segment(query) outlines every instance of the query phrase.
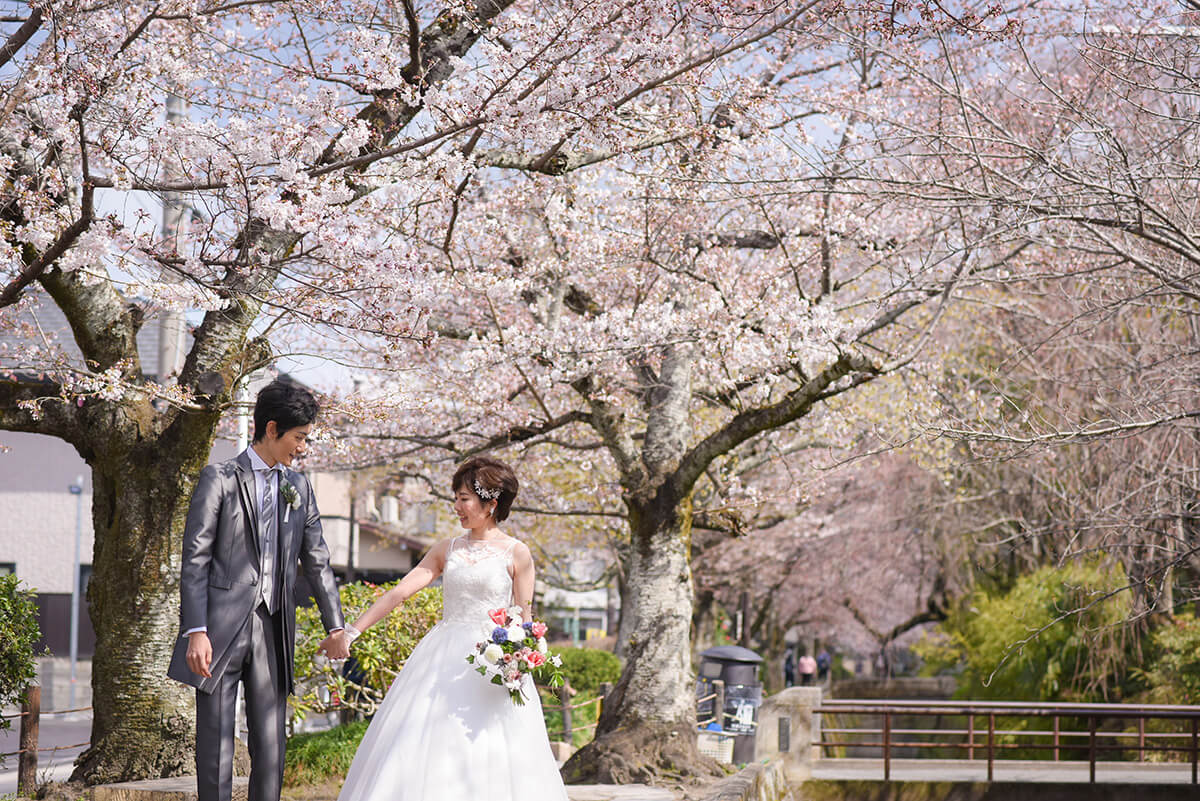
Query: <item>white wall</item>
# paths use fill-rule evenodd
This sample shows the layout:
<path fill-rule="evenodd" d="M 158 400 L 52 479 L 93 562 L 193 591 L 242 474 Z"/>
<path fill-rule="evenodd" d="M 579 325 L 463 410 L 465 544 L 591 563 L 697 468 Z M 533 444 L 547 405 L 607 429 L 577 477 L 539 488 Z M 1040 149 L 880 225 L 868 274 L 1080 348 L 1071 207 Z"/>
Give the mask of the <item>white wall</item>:
<path fill-rule="evenodd" d="M 76 496 L 70 494 L 68 488 L 79 476 L 83 476 L 81 564 L 91 564 L 93 545 L 91 479 L 90 469 L 69 443 L 48 436 L 0 431 L 0 445 L 7 448 L 0 452 L 0 563 L 15 563 L 17 574 L 25 584 L 41 593 L 71 593 L 76 519 Z M 324 535 L 335 565 L 345 565 L 348 551 L 350 480 L 343 474 L 310 474 L 322 515 Z M 219 440 L 214 444 L 211 460 L 220 461 L 236 456 L 236 448 L 231 441 Z"/>
<path fill-rule="evenodd" d="M 90 469 L 72 447 L 61 440 L 41 435 L 0 432 L 0 444 L 8 449 L 0 453 L 0 562 L 15 562 L 17 575 L 29 586 L 43 593 L 71 593 L 77 507 L 77 498 L 67 489 L 79 476 L 83 476 L 81 562 L 89 565 L 92 560 L 91 482 Z"/>

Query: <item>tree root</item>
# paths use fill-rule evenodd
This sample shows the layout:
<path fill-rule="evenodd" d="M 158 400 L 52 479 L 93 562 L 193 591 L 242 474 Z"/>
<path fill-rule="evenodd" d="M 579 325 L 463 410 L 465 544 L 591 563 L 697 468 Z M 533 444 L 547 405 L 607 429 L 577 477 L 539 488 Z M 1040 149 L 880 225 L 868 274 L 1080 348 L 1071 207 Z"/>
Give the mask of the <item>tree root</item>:
<path fill-rule="evenodd" d="M 562 768 L 563 780 L 569 784 L 625 784 L 636 783 L 653 785 L 724 776 L 726 772 L 718 762 L 699 753 L 694 727 L 676 724 L 640 723 L 600 735 L 573 755 Z"/>

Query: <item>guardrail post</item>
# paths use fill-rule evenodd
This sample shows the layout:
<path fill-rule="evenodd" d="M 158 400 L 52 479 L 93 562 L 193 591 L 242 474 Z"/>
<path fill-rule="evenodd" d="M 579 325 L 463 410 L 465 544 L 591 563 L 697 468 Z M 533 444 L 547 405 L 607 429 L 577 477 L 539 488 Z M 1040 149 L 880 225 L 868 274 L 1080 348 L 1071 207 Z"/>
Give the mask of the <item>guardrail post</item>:
<path fill-rule="evenodd" d="M 563 726 L 564 736 L 563 741 L 569 744 L 573 743 L 572 720 L 572 712 L 570 702 L 571 695 L 569 682 L 564 682 L 558 691 L 561 708 L 561 717 Z"/>
<path fill-rule="evenodd" d="M 1055 762 L 1060 761 L 1060 717 L 1056 713 L 1053 718 L 1053 746 L 1054 760 Z"/>
<path fill-rule="evenodd" d="M 992 783 L 994 776 L 994 750 L 995 744 L 994 740 L 995 730 L 995 713 L 989 713 L 988 718 L 987 747 L 987 782 Z"/>
<path fill-rule="evenodd" d="M 1145 762 L 1144 748 L 1145 748 L 1145 717 L 1138 717 L 1138 762 Z"/>
<path fill-rule="evenodd" d="M 717 679 L 712 682 L 714 696 L 714 718 L 721 730 L 725 729 L 725 685 L 723 680 Z"/>
<path fill-rule="evenodd" d="M 41 686 L 29 686 L 26 691 L 25 698 L 22 704 L 19 735 L 19 745 L 17 793 L 32 798 L 36 790 L 36 777 L 38 758 L 38 738 L 40 714 Z"/>
<path fill-rule="evenodd" d="M 1192 784 L 1198 784 L 1198 761 L 1200 761 L 1200 718 L 1192 717 L 1192 724 L 1191 752 Z"/>
<path fill-rule="evenodd" d="M 974 713 L 969 713 L 967 717 L 968 739 L 968 760 L 974 760 L 974 732 L 975 717 Z"/>
<path fill-rule="evenodd" d="M 1096 742 L 1097 720 L 1094 714 L 1089 717 L 1089 782 L 1094 784 L 1096 775 Z"/>
<path fill-rule="evenodd" d="M 884 718 L 883 743 L 884 770 L 884 781 L 890 781 L 891 734 L 891 711 L 884 711 Z"/>
<path fill-rule="evenodd" d="M 599 684 L 600 698 L 597 709 L 597 720 L 599 720 L 603 713 L 604 705 L 609 694 L 611 693 L 613 686 L 611 682 L 603 682 Z"/>

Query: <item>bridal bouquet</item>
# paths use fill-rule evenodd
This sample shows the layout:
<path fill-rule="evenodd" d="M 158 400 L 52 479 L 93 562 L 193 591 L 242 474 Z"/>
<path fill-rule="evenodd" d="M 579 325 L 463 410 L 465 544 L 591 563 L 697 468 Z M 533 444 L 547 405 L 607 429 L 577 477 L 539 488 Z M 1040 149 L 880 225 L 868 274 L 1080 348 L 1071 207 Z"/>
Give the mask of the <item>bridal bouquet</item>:
<path fill-rule="evenodd" d="M 547 627 L 543 621 L 520 624 L 521 609 L 514 607 L 490 610 L 488 614 L 495 627 L 487 640 L 477 643 L 475 651 L 466 657 L 466 661 L 476 666 L 475 670 L 494 684 L 502 686 L 508 690 L 513 703 L 522 706 L 525 702 L 521 687 L 523 677 L 528 674 L 551 687 L 559 687 L 563 685 L 562 660 L 558 655 L 549 652 L 545 638 Z"/>

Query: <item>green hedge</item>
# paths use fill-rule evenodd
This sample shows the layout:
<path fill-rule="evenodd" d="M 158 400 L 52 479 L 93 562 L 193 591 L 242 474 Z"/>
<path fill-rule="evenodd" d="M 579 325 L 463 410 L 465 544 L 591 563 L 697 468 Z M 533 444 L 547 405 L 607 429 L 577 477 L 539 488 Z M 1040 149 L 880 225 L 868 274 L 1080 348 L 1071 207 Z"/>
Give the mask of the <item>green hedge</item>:
<path fill-rule="evenodd" d="M 563 661 L 563 671 L 572 688 L 579 692 L 594 695 L 599 692 L 600 684 L 606 682 L 614 683 L 619 679 L 621 671 L 621 661 L 612 653 L 605 650 L 585 648 L 580 647 L 557 650 Z"/>

